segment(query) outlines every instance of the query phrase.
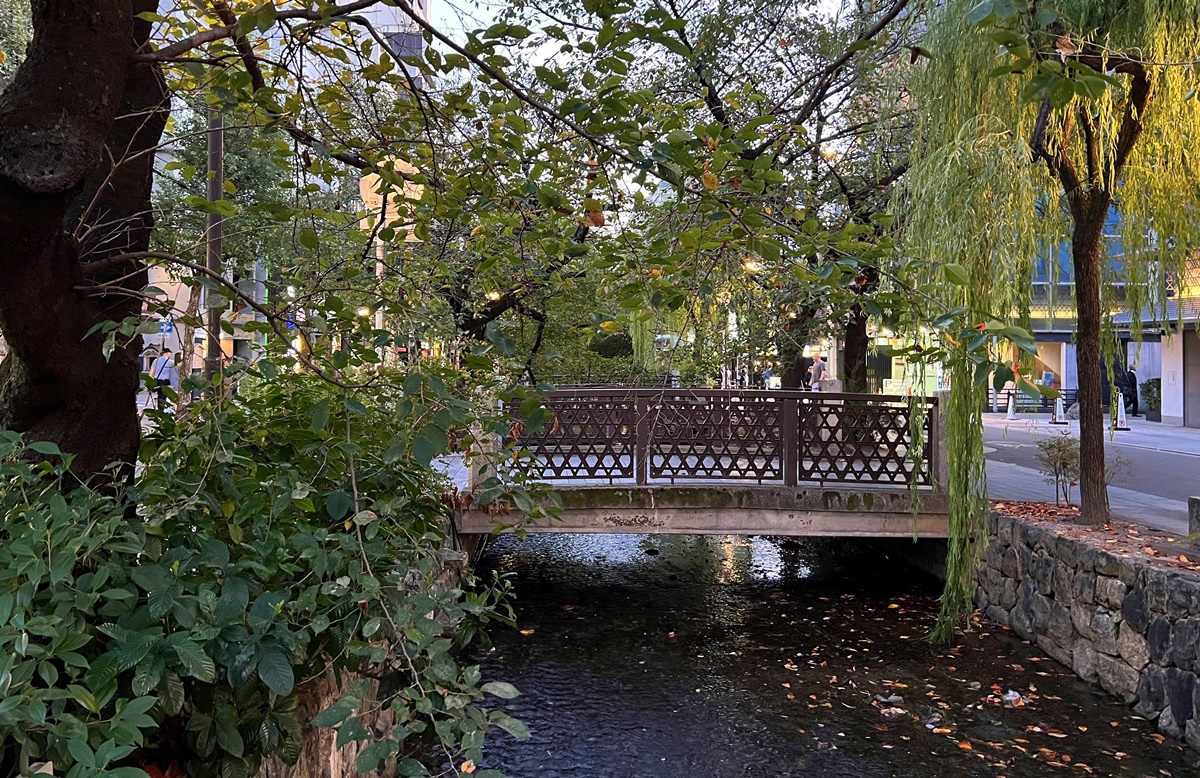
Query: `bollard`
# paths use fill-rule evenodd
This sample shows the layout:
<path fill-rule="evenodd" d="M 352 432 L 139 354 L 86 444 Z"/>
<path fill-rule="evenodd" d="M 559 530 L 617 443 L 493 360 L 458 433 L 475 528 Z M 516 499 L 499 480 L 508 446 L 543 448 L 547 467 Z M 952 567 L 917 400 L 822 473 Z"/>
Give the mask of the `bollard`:
<path fill-rule="evenodd" d="M 1189 534 L 1194 535 L 1200 533 L 1200 497 L 1193 497 L 1188 498 Z"/>
<path fill-rule="evenodd" d="M 1069 423 L 1066 417 L 1064 407 L 1064 402 L 1061 396 L 1056 398 L 1051 420 L 1049 423 L 1053 425 L 1068 425 Z"/>
<path fill-rule="evenodd" d="M 1116 431 L 1131 431 L 1131 429 L 1127 424 L 1125 408 L 1123 397 L 1123 393 L 1118 392 L 1117 397 L 1117 411 L 1111 428 Z"/>

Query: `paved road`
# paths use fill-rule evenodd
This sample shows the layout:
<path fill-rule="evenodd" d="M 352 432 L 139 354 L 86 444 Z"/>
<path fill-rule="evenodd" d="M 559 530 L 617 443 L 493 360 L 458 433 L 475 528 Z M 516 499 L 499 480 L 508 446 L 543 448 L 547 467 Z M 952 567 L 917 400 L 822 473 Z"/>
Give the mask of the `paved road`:
<path fill-rule="evenodd" d="M 1188 533 L 1187 501 L 1190 496 L 1200 495 L 1200 431 L 1170 428 L 1136 419 L 1129 421 L 1134 431 L 1116 433 L 1115 437 L 1106 438 L 1107 450 L 1119 454 L 1124 463 L 1108 489 L 1113 516 L 1177 534 Z M 1038 440 L 1066 429 L 1077 435 L 1076 423 L 1065 428 L 1049 426 L 1044 416 L 1034 421 L 1006 422 L 1003 417 L 985 417 L 984 432 L 985 453 L 988 463 L 989 493 L 992 499 L 1054 501 L 1054 488 L 1046 483 L 1036 460 Z"/>
<path fill-rule="evenodd" d="M 1112 485 L 1184 502 L 1191 496 L 1200 494 L 1200 455 L 1173 451 L 1154 450 L 1142 444 L 1126 445 L 1118 438 L 1106 441 L 1106 447 L 1116 451 L 1127 464 L 1119 469 Z M 1046 436 L 1046 432 L 1040 429 L 1036 432 L 1011 428 L 1007 430 L 989 426 L 984 429 L 984 446 L 995 450 L 987 453 L 987 460 L 1008 463 L 1035 469 L 1041 466 L 1036 460 L 1038 439 Z"/>

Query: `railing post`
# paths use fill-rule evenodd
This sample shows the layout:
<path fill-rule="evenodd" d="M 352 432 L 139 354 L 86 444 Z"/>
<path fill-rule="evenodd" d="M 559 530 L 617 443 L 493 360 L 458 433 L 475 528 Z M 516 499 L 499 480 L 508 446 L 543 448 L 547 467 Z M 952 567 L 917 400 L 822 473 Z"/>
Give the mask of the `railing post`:
<path fill-rule="evenodd" d="M 930 438 L 927 442 L 929 451 L 927 458 L 929 462 L 930 475 L 934 492 L 947 493 L 949 489 L 948 428 L 947 419 L 947 408 L 950 393 L 947 389 L 936 392 L 936 403 L 931 411 Z"/>
<path fill-rule="evenodd" d="M 648 484 L 649 464 L 650 427 L 651 423 L 649 401 L 647 397 L 640 392 L 635 391 L 634 398 L 635 428 L 635 444 L 633 458 L 633 465 L 635 476 L 635 481 L 639 486 Z"/>
<path fill-rule="evenodd" d="M 788 487 L 796 486 L 798 482 L 799 464 L 799 435 L 800 401 L 795 397 L 787 397 L 782 400 L 782 442 L 781 463 L 784 485 Z"/>

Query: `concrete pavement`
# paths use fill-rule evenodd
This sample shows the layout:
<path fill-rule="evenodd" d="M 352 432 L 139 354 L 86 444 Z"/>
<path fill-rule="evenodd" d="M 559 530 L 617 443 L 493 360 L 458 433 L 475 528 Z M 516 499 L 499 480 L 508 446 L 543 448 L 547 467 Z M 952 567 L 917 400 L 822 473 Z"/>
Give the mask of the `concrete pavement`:
<path fill-rule="evenodd" d="M 1146 525 L 1155 529 L 1182 535 L 1188 533 L 1188 496 L 1200 494 L 1200 430 L 1172 427 L 1131 417 L 1129 424 L 1131 431 L 1111 433 L 1105 440 L 1108 450 L 1119 454 L 1126 464 L 1108 488 L 1113 516 Z M 1078 435 L 1078 422 L 1070 422 L 1067 426 L 1051 425 L 1047 416 L 1026 416 L 1017 421 L 1008 421 L 1002 416 L 984 415 L 984 438 L 990 498 L 997 500 L 1054 501 L 1054 487 L 1046 482 L 1036 463 L 1037 441 L 1065 430 Z"/>

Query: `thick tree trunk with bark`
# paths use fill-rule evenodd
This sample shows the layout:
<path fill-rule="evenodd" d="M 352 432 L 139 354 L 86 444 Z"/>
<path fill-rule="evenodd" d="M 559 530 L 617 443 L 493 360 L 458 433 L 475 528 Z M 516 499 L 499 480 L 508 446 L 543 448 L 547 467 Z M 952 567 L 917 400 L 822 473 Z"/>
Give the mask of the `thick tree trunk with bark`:
<path fill-rule="evenodd" d="M 10 354 L 0 365 L 0 427 L 21 431 L 31 440 L 49 440 L 76 457 L 73 469 L 81 477 L 91 476 L 114 462 L 131 464 L 136 457 L 139 435 L 136 402 L 142 338 L 121 339 L 108 359 L 102 354 L 103 334 L 88 333 L 96 324 L 141 315 L 145 267 L 132 261 L 112 262 L 114 256 L 148 248 L 151 227 L 150 191 L 154 151 L 165 122 L 167 106 L 163 81 L 156 66 L 134 62 L 134 54 L 147 40 L 151 26 L 134 15 L 157 9 L 154 0 L 36 0 L 33 4 L 34 34 L 28 57 L 0 98 L 0 278 L 0 328 L 9 340 Z"/>
<path fill-rule="evenodd" d="M 869 340 L 867 332 L 868 316 L 860 305 L 856 304 L 851 311 L 843 333 L 844 346 L 842 354 L 843 362 L 844 391 L 849 392 L 868 392 L 867 374 L 867 361 L 869 350 Z"/>
<path fill-rule="evenodd" d="M 1102 326 L 1100 291 L 1101 247 L 1109 200 L 1099 192 L 1090 197 L 1086 205 L 1077 210 L 1072 245 L 1077 315 L 1077 361 L 1080 440 L 1080 523 L 1103 524 L 1110 520 L 1110 510 L 1105 480 L 1104 409 L 1102 405 L 1101 354 L 1100 341 Z"/>

